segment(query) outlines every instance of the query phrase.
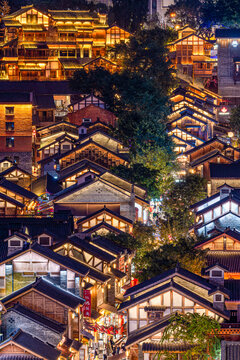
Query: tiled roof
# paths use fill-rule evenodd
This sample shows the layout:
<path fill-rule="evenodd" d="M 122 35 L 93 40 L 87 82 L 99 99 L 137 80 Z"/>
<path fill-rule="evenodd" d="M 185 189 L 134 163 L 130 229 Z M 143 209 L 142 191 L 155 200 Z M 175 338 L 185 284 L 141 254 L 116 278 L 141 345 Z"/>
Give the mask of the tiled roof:
<path fill-rule="evenodd" d="M 172 315 L 167 315 L 169 316 L 166 316 L 160 320 L 159 321 L 153 322 L 130 333 L 125 344 L 126 349 L 136 343 L 138 343 L 151 337 L 159 332 L 163 329 L 168 325 L 169 325 L 170 321 Z"/>
<path fill-rule="evenodd" d="M 16 291 L 5 297 L 1 300 L 3 304 L 6 304 L 10 302 L 14 299 L 18 297 L 32 289 L 32 290 L 36 290 L 44 295 L 45 295 L 61 303 L 66 306 L 75 310 L 79 305 L 83 305 L 85 301 L 85 300 L 80 297 L 73 294 L 61 288 L 42 278 L 37 278 L 36 281 Z"/>
<path fill-rule="evenodd" d="M 240 273 L 240 251 L 236 251 L 232 250 L 234 251 L 209 251 L 207 254 L 207 265 L 210 266 L 214 265 L 217 263 L 221 266 L 222 266 L 228 269 L 228 272 L 233 273 Z"/>
<path fill-rule="evenodd" d="M 3 200 L 5 200 L 10 203 L 17 206 L 18 207 L 23 208 L 26 206 L 13 198 L 11 197 L 10 197 L 7 195 L 1 192 L 0 193 L 0 198 Z"/>
<path fill-rule="evenodd" d="M 32 321 L 36 322 L 41 325 L 51 330 L 52 331 L 60 334 L 64 332 L 66 328 L 66 326 L 55 321 L 36 312 L 31 310 L 20 304 L 16 304 L 15 306 L 9 309 L 8 308 L 8 313 L 12 311 L 17 313 L 27 318 Z M 2 316 L 4 317 L 4 313 Z"/>
<path fill-rule="evenodd" d="M 234 301 L 240 302 L 240 280 L 231 279 L 229 280 L 224 280 L 224 286 L 229 290 L 231 295 L 230 296 L 230 300 L 228 300 L 229 302 Z"/>
<path fill-rule="evenodd" d="M 232 230 L 228 228 L 224 231 L 217 231 L 217 233 L 213 233 L 215 234 L 209 238 L 207 238 L 199 242 L 197 242 L 195 246 L 196 248 L 201 247 L 201 246 L 213 241 L 221 236 L 225 235 L 230 237 L 240 242 L 240 232 L 236 231 L 237 230 Z"/>
<path fill-rule="evenodd" d="M 213 178 L 240 178 L 240 163 L 239 161 L 228 164 L 220 164 L 210 163 L 210 177 Z"/>
<path fill-rule="evenodd" d="M 78 220 L 77 223 L 78 224 L 80 224 L 84 222 L 89 219 L 93 218 L 100 215 L 101 214 L 105 212 L 108 214 L 112 215 L 130 224 L 134 223 L 129 219 L 111 210 L 106 207 L 103 207 L 103 208 L 85 217 Z"/>
<path fill-rule="evenodd" d="M 31 103 L 30 94 L 29 92 L 2 92 L 2 88 L 1 87 L 0 96 L 0 103 L 4 103 L 5 104 L 10 103 L 8 104 L 21 103 Z"/>
<path fill-rule="evenodd" d="M 73 220 L 72 216 L 70 212 L 59 212 L 55 213 L 53 217 L 9 217 L 5 218 L 0 216 L 0 240 L 7 238 L 9 235 L 9 229 L 13 233 L 16 231 L 20 231 L 23 227 L 27 228 L 31 237 L 42 234 L 42 232 L 48 230 L 54 234 L 58 239 L 62 240 L 71 234 L 73 230 Z"/>
<path fill-rule="evenodd" d="M 103 222 L 100 223 L 82 232 L 85 234 L 92 234 L 98 231 L 100 231 L 104 229 L 110 232 L 116 233 L 117 234 L 124 233 L 124 232 L 110 225 L 103 221 Z"/>
<path fill-rule="evenodd" d="M 161 294 L 171 289 L 175 290 L 176 292 L 184 295 L 188 298 L 194 301 L 213 312 L 218 313 L 221 317 L 229 319 L 229 313 L 226 311 L 221 311 L 213 307 L 213 304 L 209 301 L 207 300 L 203 297 L 176 283 L 172 280 L 170 282 L 166 283 L 162 286 L 156 287 L 152 290 L 148 291 L 139 296 L 127 301 L 125 301 L 120 305 L 119 310 L 120 312 L 137 304 L 140 303 L 144 302 L 158 294 Z"/>
<path fill-rule="evenodd" d="M 100 173 L 102 173 L 106 171 L 106 168 L 102 167 L 102 166 L 95 163 L 94 163 L 90 160 L 84 159 L 86 160 L 82 160 L 68 167 L 61 170 L 59 174 L 59 181 L 62 181 L 68 177 L 73 175 L 80 171 L 84 168 L 89 167 L 91 170 L 91 168 L 99 172 Z"/>
<path fill-rule="evenodd" d="M 37 104 L 38 109 L 55 109 L 56 107 L 54 100 L 53 95 L 37 95 L 35 96 L 36 102 L 36 106 Z"/>
<path fill-rule="evenodd" d="M 10 82 L 6 80 L 2 81 L 1 82 L 1 92 L 7 92 L 5 93 L 14 92 L 33 92 L 36 94 L 65 95 L 69 95 L 73 94 L 78 93 L 78 92 L 71 89 L 69 81 L 16 81 L 12 81 Z"/>
<path fill-rule="evenodd" d="M 151 289 L 151 287 L 161 283 L 176 276 L 180 277 L 198 285 L 199 285 L 208 290 L 212 289 L 214 287 L 213 286 L 200 276 L 197 275 L 189 271 L 178 266 L 177 266 L 173 269 L 171 269 L 164 272 L 155 277 L 145 281 L 135 286 L 130 288 L 125 292 L 124 297 L 135 295 L 140 292 L 144 291 L 148 289 Z"/>
<path fill-rule="evenodd" d="M 0 344 L 0 348 L 7 346 L 7 344 L 11 342 L 32 353 L 38 357 L 43 358 L 49 360 L 57 360 L 61 353 L 62 352 L 54 348 L 48 344 L 43 342 L 27 333 L 23 332 L 22 330 L 18 330 L 10 336 L 7 340 Z"/>
<path fill-rule="evenodd" d="M 59 248 L 63 245 L 68 243 L 72 244 L 75 247 L 79 249 L 83 250 L 100 259 L 109 263 L 113 262 L 116 258 L 108 253 L 108 252 L 102 250 L 85 240 L 80 238 L 77 236 L 73 236 L 63 242 L 57 244 L 53 246 L 53 250 L 54 248 L 55 250 Z"/>
<path fill-rule="evenodd" d="M 148 352 L 153 353 L 157 353 L 161 351 L 168 351 L 175 352 L 179 353 L 184 352 L 191 348 L 192 346 L 190 345 L 174 343 L 170 344 L 172 343 L 163 344 L 159 342 L 155 342 L 151 341 L 153 342 L 147 342 L 142 344 L 142 351 L 148 353 Z"/>
<path fill-rule="evenodd" d="M 43 256 L 48 258 L 66 268 L 72 270 L 72 271 L 77 273 L 81 276 L 87 276 L 90 270 L 88 266 L 80 262 L 66 256 L 61 255 L 44 246 L 39 245 L 38 243 L 34 243 L 32 246 L 27 249 L 26 248 L 21 251 L 18 252 L 17 255 L 23 253 L 21 252 L 29 251 L 33 251 Z M 8 261 L 13 258 L 17 256 L 14 252 L 11 256 L 8 256 L 4 259 L 3 257 L 2 261 Z"/>
<path fill-rule="evenodd" d="M 94 237 L 91 239 L 91 243 L 101 248 L 105 249 L 118 256 L 125 254 L 127 251 L 127 249 L 115 243 L 107 238 L 100 236 L 96 237 Z"/>
<path fill-rule="evenodd" d="M 2 187 L 19 195 L 31 200 L 31 199 L 35 199 L 37 196 L 33 192 L 29 191 L 22 187 L 12 182 L 5 179 L 6 178 L 1 178 L 0 181 L 0 187 Z"/>

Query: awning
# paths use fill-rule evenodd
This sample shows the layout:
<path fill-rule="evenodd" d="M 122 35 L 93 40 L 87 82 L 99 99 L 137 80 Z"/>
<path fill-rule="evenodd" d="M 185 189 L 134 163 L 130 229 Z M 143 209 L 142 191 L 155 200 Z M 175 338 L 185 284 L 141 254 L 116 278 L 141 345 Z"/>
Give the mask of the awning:
<path fill-rule="evenodd" d="M 71 25 L 60 25 L 62 26 L 57 26 L 58 31 L 61 32 L 76 32 L 78 31 L 75 26 Z"/>
<path fill-rule="evenodd" d="M 77 59 L 60 59 L 60 63 L 61 63 L 64 69 L 69 70 L 74 70 L 81 69 L 82 67 L 82 66 Z"/>
<path fill-rule="evenodd" d="M 103 309 L 110 312 L 117 314 L 118 313 L 116 308 L 115 307 L 105 303 L 101 304 L 103 305 L 98 306 L 99 309 Z"/>
<path fill-rule="evenodd" d="M 22 27 L 23 31 L 32 32 L 41 32 L 46 31 L 46 30 L 43 25 L 23 25 Z"/>
<path fill-rule="evenodd" d="M 81 330 L 81 334 L 84 335 L 82 336 L 90 340 L 94 340 L 94 336 L 90 333 L 85 330 Z"/>
<path fill-rule="evenodd" d="M 216 62 L 216 59 L 213 59 L 207 56 L 203 55 L 192 55 L 192 58 L 193 62 Z"/>

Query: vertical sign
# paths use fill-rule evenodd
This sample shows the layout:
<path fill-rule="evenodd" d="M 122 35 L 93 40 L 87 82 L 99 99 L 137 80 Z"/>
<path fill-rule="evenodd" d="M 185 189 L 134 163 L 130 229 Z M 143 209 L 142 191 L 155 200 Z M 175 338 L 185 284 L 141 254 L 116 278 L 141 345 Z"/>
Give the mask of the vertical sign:
<path fill-rule="evenodd" d="M 119 270 L 123 272 L 124 272 L 125 268 L 124 270 L 125 260 L 125 256 L 124 255 L 120 257 L 119 260 Z"/>
<path fill-rule="evenodd" d="M 83 316 L 87 317 L 91 317 L 91 294 L 90 290 L 83 290 L 83 297 L 85 300 L 85 302 L 83 306 Z"/>

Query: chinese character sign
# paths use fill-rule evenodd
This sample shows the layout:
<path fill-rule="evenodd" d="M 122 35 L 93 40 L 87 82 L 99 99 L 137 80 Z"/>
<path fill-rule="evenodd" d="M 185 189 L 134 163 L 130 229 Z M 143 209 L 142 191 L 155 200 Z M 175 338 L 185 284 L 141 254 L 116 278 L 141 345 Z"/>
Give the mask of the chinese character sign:
<path fill-rule="evenodd" d="M 83 296 L 85 300 L 85 302 L 83 306 L 83 316 L 88 317 L 92 316 L 91 315 L 91 294 L 90 290 L 83 290 Z"/>

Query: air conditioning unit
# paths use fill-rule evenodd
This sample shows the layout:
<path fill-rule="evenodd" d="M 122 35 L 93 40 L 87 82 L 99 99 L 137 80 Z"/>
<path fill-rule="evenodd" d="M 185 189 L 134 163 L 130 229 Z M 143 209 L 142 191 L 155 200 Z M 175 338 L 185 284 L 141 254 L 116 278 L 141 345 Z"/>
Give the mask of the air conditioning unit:
<path fill-rule="evenodd" d="M 91 123 L 91 118 L 83 118 L 83 123 Z"/>

